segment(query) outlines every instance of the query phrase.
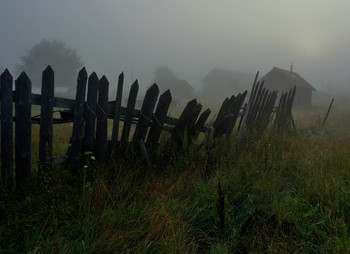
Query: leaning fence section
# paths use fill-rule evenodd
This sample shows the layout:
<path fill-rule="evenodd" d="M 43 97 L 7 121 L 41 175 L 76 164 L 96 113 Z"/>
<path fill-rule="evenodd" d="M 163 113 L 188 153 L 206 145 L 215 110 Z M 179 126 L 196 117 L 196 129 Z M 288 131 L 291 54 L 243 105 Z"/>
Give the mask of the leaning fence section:
<path fill-rule="evenodd" d="M 67 152 L 70 166 L 74 172 L 81 166 L 84 152 L 90 151 L 96 155 L 97 160 L 102 161 L 108 156 L 130 142 L 140 146 L 143 153 L 147 153 L 146 147 L 153 148 L 158 144 L 162 132 L 167 130 L 171 135 L 171 140 L 179 149 L 185 140 L 190 143 L 202 132 L 213 130 L 214 137 L 231 134 L 234 128 L 264 130 L 272 121 L 274 128 L 280 130 L 288 127 L 292 117 L 291 111 L 295 93 L 295 88 L 288 93 L 283 93 L 276 107 L 277 91 L 270 91 L 255 81 L 247 105 L 242 107 L 247 95 L 247 91 L 225 99 L 212 126 L 208 126 L 207 121 L 211 113 L 210 109 L 202 110 L 203 106 L 194 99 L 188 102 L 179 118 L 172 118 L 167 115 L 172 99 L 170 91 L 166 91 L 159 96 L 159 87 L 155 83 L 147 89 L 140 111 L 135 109 L 139 88 L 137 79 L 131 86 L 126 107 L 121 106 L 122 97 L 124 86 L 124 77 L 123 72 L 119 75 L 115 100 L 108 101 L 110 83 L 104 75 L 100 79 L 94 71 L 89 76 L 84 67 L 78 74 L 75 99 L 58 98 L 54 96 L 54 71 L 49 65 L 42 73 L 41 94 L 32 94 L 32 83 L 24 71 L 15 81 L 15 91 L 13 91 L 13 77 L 7 69 L 1 76 L 1 177 L 3 185 L 11 186 L 29 178 L 32 173 L 31 128 L 32 124 L 40 124 L 39 147 L 39 161 L 38 173 L 49 172 L 53 167 L 52 149 L 53 145 L 53 124 L 73 123 L 70 145 Z M 31 105 L 40 105 L 40 114 L 36 116 L 31 116 Z M 113 119 L 111 141 L 107 137 L 108 119 Z M 60 108 L 60 118 L 53 118 L 54 108 Z M 12 124 L 15 123 L 14 134 Z M 13 104 L 15 108 L 13 117 Z M 136 127 L 131 131 L 133 125 Z M 13 145 L 13 135 L 15 141 Z"/>

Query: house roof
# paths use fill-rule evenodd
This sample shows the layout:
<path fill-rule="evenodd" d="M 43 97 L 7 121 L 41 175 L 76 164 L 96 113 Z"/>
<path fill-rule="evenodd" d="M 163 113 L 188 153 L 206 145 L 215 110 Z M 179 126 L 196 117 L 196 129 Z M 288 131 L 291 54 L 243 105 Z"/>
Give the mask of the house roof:
<path fill-rule="evenodd" d="M 287 85 L 291 87 L 291 88 L 295 86 L 305 88 L 309 90 L 316 91 L 316 89 L 309 83 L 304 79 L 297 73 L 292 71 L 281 69 L 282 68 L 273 67 L 273 69 L 263 76 L 260 80 L 261 81 L 265 80 L 267 83 L 269 79 L 275 79 L 273 78 L 279 79 L 283 79 Z"/>
<path fill-rule="evenodd" d="M 210 84 L 217 85 L 218 80 L 219 81 L 224 81 L 228 82 L 236 80 L 242 80 L 250 82 L 252 82 L 254 78 L 254 74 L 224 69 L 221 69 L 215 68 L 209 72 L 202 80 L 205 84 L 212 85 Z"/>
<path fill-rule="evenodd" d="M 156 83 L 161 91 L 166 91 L 164 90 L 170 89 L 170 91 L 173 97 L 176 98 L 182 99 L 186 99 L 190 98 L 194 89 L 192 87 L 186 80 L 158 80 Z"/>

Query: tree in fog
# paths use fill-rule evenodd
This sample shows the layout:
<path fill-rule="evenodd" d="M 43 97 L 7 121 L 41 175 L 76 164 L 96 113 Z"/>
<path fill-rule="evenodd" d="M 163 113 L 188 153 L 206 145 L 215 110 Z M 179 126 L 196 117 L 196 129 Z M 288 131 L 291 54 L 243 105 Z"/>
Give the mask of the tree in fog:
<path fill-rule="evenodd" d="M 154 74 L 153 82 L 157 83 L 158 81 L 165 80 L 176 80 L 177 78 L 172 69 L 166 66 L 160 66 L 154 71 L 153 76 Z"/>
<path fill-rule="evenodd" d="M 79 56 L 76 50 L 69 47 L 62 41 L 58 40 L 54 40 L 50 41 L 45 39 L 39 42 L 27 50 L 25 54 L 20 57 L 21 62 L 15 66 L 16 73 L 18 74 L 23 71 L 25 71 L 31 80 L 34 87 L 41 87 L 42 72 L 49 64 L 55 72 L 55 86 L 70 88 L 75 88 L 77 73 L 82 66 L 83 65 Z"/>
<path fill-rule="evenodd" d="M 0 67 L 0 76 L 4 71 L 4 69 Z"/>

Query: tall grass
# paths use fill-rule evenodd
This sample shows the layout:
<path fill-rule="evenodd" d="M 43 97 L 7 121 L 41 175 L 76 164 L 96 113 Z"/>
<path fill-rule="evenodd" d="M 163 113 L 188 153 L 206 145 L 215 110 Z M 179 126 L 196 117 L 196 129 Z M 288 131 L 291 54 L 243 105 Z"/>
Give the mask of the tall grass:
<path fill-rule="evenodd" d="M 234 135 L 216 140 L 206 136 L 191 144 L 185 144 L 179 152 L 165 138 L 161 145 L 150 153 L 152 168 L 148 167 L 136 149 L 130 147 L 118 153 L 106 164 L 99 164 L 86 154 L 87 167 L 81 169 L 81 175 L 78 180 L 66 168 L 57 168 L 50 174 L 35 178 L 13 193 L 1 188 L 0 207 L 0 248 L 1 252 L 54 253 L 243 253 L 251 252 L 287 253 L 291 252 L 304 253 L 346 253 L 350 251 L 350 155 L 349 112 L 341 112 L 330 117 L 327 127 L 324 131 L 309 117 L 308 122 L 297 121 L 299 133 L 277 136 L 269 132 L 258 138 L 251 136 L 238 144 Z M 57 130 L 58 140 L 65 144 L 66 134 Z"/>

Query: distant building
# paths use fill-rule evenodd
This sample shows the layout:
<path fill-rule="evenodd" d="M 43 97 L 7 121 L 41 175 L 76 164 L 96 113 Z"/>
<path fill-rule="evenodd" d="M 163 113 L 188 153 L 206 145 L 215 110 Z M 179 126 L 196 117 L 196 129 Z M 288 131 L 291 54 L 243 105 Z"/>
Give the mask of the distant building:
<path fill-rule="evenodd" d="M 296 93 L 294 101 L 294 107 L 310 107 L 312 103 L 312 92 L 317 90 L 312 86 L 296 72 L 293 72 L 293 68 L 292 64 L 290 70 L 286 70 L 275 67 L 261 78 L 260 82 L 264 81 L 264 87 L 265 87 L 271 90 L 277 90 L 281 92 L 287 92 L 295 86 L 296 86 Z"/>
<path fill-rule="evenodd" d="M 211 97 L 209 98 L 221 99 L 232 96 L 233 94 L 236 95 L 250 89 L 253 83 L 254 79 L 254 74 L 242 72 L 223 69 L 212 69 L 202 80 L 204 84 L 203 93 Z"/>
<path fill-rule="evenodd" d="M 156 83 L 158 86 L 161 94 L 167 90 L 169 89 L 172 96 L 172 100 L 171 107 L 175 108 L 180 107 L 181 102 L 186 102 L 193 98 L 193 90 L 194 90 L 190 84 L 185 80 L 178 80 L 174 79 L 176 80 L 158 80 Z"/>

